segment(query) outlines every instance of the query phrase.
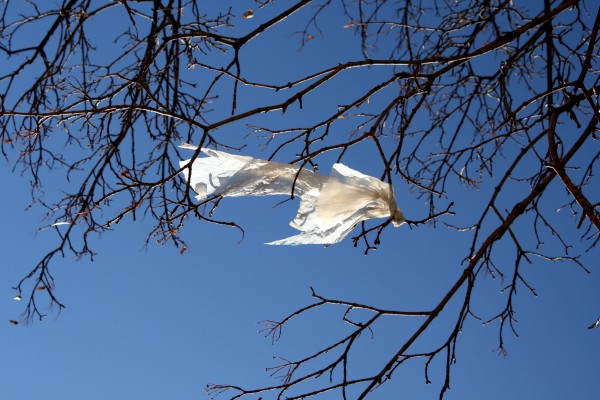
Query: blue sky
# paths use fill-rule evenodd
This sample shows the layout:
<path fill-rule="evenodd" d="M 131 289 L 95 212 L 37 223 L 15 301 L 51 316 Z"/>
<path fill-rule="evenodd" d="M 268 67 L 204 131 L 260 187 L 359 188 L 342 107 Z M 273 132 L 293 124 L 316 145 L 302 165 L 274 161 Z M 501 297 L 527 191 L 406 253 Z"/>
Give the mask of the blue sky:
<path fill-rule="evenodd" d="M 348 328 L 341 320 L 343 310 L 333 307 L 299 318 L 284 328 L 283 337 L 274 344 L 258 332 L 262 320 L 279 320 L 300 307 L 311 304 L 310 287 L 326 297 L 400 309 L 426 309 L 435 305 L 464 270 L 462 264 L 471 235 L 438 226 L 388 228 L 383 235 L 383 245 L 366 257 L 348 240 L 328 248 L 319 246 L 277 247 L 262 244 L 296 233 L 287 225 L 295 213 L 297 202 L 275 206 L 280 198 L 248 198 L 224 199 L 218 210 L 219 218 L 237 221 L 246 231 L 243 242 L 237 230 L 189 220 L 183 230 L 190 249 L 182 255 L 170 245 L 143 244 L 152 220 L 127 221 L 92 241 L 97 254 L 93 262 L 68 255 L 52 263 L 59 298 L 68 307 L 59 314 L 49 309 L 49 318 L 29 326 L 8 324 L 23 311 L 23 303 L 14 301 L 12 287 L 53 247 L 56 237 L 50 229 L 35 233 L 43 214 L 39 208 L 25 210 L 29 203 L 28 178 L 11 172 L 12 165 L 3 159 L 0 174 L 6 188 L 1 210 L 3 267 L 0 271 L 0 321 L 5 321 L 0 329 L 0 390 L 4 398 L 80 400 L 109 399 L 206 399 L 203 389 L 207 383 L 230 383 L 253 388 L 277 382 L 264 369 L 276 365 L 275 355 L 294 360 L 340 337 Z M 497 355 L 498 325 L 469 320 L 461 334 L 448 399 L 470 399 L 593 398 L 600 389 L 600 371 L 596 365 L 600 350 L 599 330 L 586 330 L 600 312 L 597 250 L 583 256 L 591 275 L 570 264 L 539 262 L 524 267 L 524 273 L 540 295 L 535 298 L 522 287 L 516 299 L 519 338 L 506 334 L 507 356 Z M 356 48 L 311 46 L 299 51 L 292 36 L 292 20 L 269 38 L 277 52 L 258 43 L 241 56 L 249 77 L 264 79 L 265 75 L 279 83 L 308 59 L 315 70 L 359 55 Z M 380 399 L 435 399 L 443 382 L 440 359 L 435 360 L 430 375 L 433 384 L 425 386 L 422 361 L 409 363 L 372 397 Z M 413 332 L 420 320 L 384 321 L 372 338 L 362 337 L 354 362 L 358 369 L 370 370 L 383 361 Z M 475 191 L 454 184 L 448 189 L 456 203 L 456 221 L 447 216 L 446 222 L 469 221 L 474 210 L 480 211 L 495 184 L 491 180 Z M 481 315 L 492 315 L 500 310 L 506 297 L 499 282 L 489 277 L 478 281 L 473 297 Z M 323 92 L 322 104 L 334 104 L 336 99 L 351 95 L 376 74 L 353 71 Z M 457 304 L 452 303 L 427 334 L 415 344 L 415 350 L 439 345 L 453 325 Z M 399 206 L 410 220 L 424 218 L 429 210 L 399 179 L 394 186 Z M 306 101 L 303 111 L 294 109 L 282 116 L 259 117 L 276 127 L 281 121 L 317 120 L 325 111 L 319 102 Z M 374 149 L 367 146 L 349 153 L 343 163 L 374 176 L 382 171 L 368 160 Z M 223 128 L 220 138 L 231 143 L 250 132 L 240 124 Z M 274 95 L 254 98 L 251 91 L 240 99 L 240 108 L 250 108 Z M 58 175 L 48 174 L 46 185 L 50 196 L 55 195 L 63 182 Z M 246 154 L 258 157 L 267 155 L 260 140 L 250 142 Z M 328 155 L 319 159 L 321 172 L 328 173 L 335 157 Z M 509 268 L 513 255 L 509 247 L 497 260 Z M 343 41 L 349 30 L 337 29 L 326 38 Z M 550 193 L 560 202 L 561 187 L 555 182 Z M 256 19 L 243 21 L 257 27 L 262 17 L 257 13 Z M 564 216 L 569 235 L 576 234 Z M 277 65 L 270 57 L 289 60 Z M 343 25 L 344 21 L 333 19 L 330 24 Z M 215 118 L 229 111 L 218 109 Z"/>
<path fill-rule="evenodd" d="M 268 383 L 270 378 L 262 369 L 274 364 L 271 355 L 298 355 L 301 349 L 314 349 L 315 343 L 340 329 L 340 319 L 326 320 L 331 314 L 292 323 L 276 346 L 256 332 L 262 319 L 279 319 L 295 308 L 310 303 L 309 285 L 323 295 L 391 307 L 418 307 L 437 299 L 430 293 L 441 293 L 461 270 L 459 266 L 440 262 L 439 256 L 459 258 L 447 243 L 453 232 L 426 228 L 410 230 L 405 227 L 388 232 L 383 247 L 365 257 L 347 242 L 325 249 L 319 246 L 297 247 L 270 247 L 261 243 L 284 232 L 286 217 L 264 205 L 264 199 L 230 199 L 220 211 L 227 215 L 238 207 L 253 209 L 252 215 L 239 215 L 248 231 L 245 240 L 239 245 L 236 231 L 210 226 L 190 226 L 190 251 L 184 255 L 167 246 L 152 245 L 143 249 L 143 228 L 129 224 L 97 241 L 98 255 L 93 263 L 68 257 L 56 263 L 54 270 L 60 286 L 59 294 L 68 307 L 59 315 L 28 327 L 6 324 L 2 331 L 2 388 L 7 397 L 33 398 L 42 395 L 60 399 L 143 398 L 202 398 L 202 387 L 207 382 Z M 461 340 L 458 360 L 448 398 L 479 398 L 482 392 L 489 399 L 544 397 L 552 399 L 587 396 L 599 387 L 594 355 L 600 350 L 596 333 L 585 329 L 594 313 L 598 298 L 597 277 L 568 266 L 542 264 L 526 269 L 540 294 L 536 299 L 524 292 L 517 299 L 520 338 L 508 337 L 508 357 L 501 357 L 492 351 L 497 345 L 497 328 L 469 322 Z M 50 232 L 31 234 L 36 221 L 33 212 L 22 211 L 28 197 L 22 179 L 3 170 L 3 180 L 14 194 L 5 199 L 2 217 L 8 229 L 3 237 L 2 300 L 3 320 L 8 321 L 22 311 L 21 304 L 12 300 L 11 286 L 43 253 L 51 239 Z M 416 363 L 408 373 L 380 390 L 393 398 L 392 389 L 414 398 L 432 398 L 438 385 L 424 386 L 421 365 Z M 376 337 L 394 345 L 407 331 L 409 324 L 391 331 L 376 332 Z M 356 362 L 368 363 L 372 355 L 362 354 Z M 255 229 L 266 222 L 272 229 Z M 490 296 L 493 305 L 501 296 Z M 442 323 L 435 331 L 447 329 Z"/>
<path fill-rule="evenodd" d="M 296 308 L 310 303 L 310 285 L 322 295 L 390 307 L 409 308 L 432 304 L 460 271 L 459 265 L 439 260 L 461 255 L 443 244 L 454 234 L 447 230 L 423 228 L 411 230 L 404 227 L 388 232 L 383 247 L 365 257 L 347 241 L 335 246 L 277 247 L 261 245 L 264 241 L 283 233 L 287 219 L 263 204 L 265 199 L 232 199 L 222 206 L 223 214 L 234 212 L 236 207 L 249 207 L 253 215 L 239 215 L 248 232 L 241 244 L 235 231 L 211 226 L 189 224 L 190 251 L 183 255 L 171 247 L 155 245 L 143 249 L 144 228 L 129 224 L 97 241 L 95 246 L 99 254 L 94 262 L 67 257 L 58 261 L 54 268 L 61 298 L 68 308 L 30 326 L 13 326 L 6 322 L 21 313 L 23 304 L 13 301 L 11 287 L 48 247 L 50 232 L 32 233 L 36 222 L 35 213 L 22 211 L 28 197 L 22 179 L 2 169 L 2 178 L 13 194 L 3 200 L 2 217 L 6 227 L 2 242 L 3 264 L 0 289 L 4 327 L 1 331 L 2 372 L 0 383 L 5 397 L 68 399 L 139 398 L 152 399 L 204 399 L 203 386 L 210 382 L 256 385 L 272 383 L 264 368 L 274 365 L 273 356 L 291 357 L 335 337 L 344 324 L 332 313 L 322 313 L 291 324 L 276 344 L 256 333 L 263 319 L 279 319 Z M 585 329 L 596 311 L 598 278 L 567 266 L 544 264 L 526 268 L 540 295 L 536 299 L 523 291 L 517 296 L 519 338 L 507 337 L 508 356 L 502 358 L 493 351 L 497 346 L 497 328 L 470 321 L 460 339 L 458 363 L 453 371 L 449 399 L 480 398 L 581 398 L 595 393 L 599 384 L 596 357 L 600 349 L 596 332 Z M 395 398 L 399 392 L 417 400 L 435 397 L 441 380 L 425 386 L 421 363 L 417 362 L 380 390 L 383 398 Z M 395 324 L 394 329 L 375 331 L 375 339 L 363 339 L 369 350 L 356 358 L 358 364 L 373 362 L 385 348 L 398 343 L 415 325 L 410 321 Z M 440 322 L 426 342 L 436 343 L 435 336 L 449 328 Z M 498 304 L 501 297 L 489 281 L 492 292 L 488 304 Z M 255 229 L 267 221 L 272 229 Z"/>

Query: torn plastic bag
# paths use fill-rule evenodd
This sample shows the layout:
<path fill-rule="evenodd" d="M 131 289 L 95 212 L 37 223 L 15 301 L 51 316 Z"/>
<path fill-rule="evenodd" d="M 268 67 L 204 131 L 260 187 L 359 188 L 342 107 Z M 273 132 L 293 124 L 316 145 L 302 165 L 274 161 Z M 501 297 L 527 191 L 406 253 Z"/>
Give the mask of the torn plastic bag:
<path fill-rule="evenodd" d="M 393 189 L 390 185 L 370 176 L 365 175 L 342 164 L 334 164 L 331 174 L 327 176 L 292 165 L 241 156 L 204 148 L 200 151 L 209 157 L 196 158 L 190 168 L 185 168 L 191 160 L 180 161 L 182 172 L 193 190 L 197 193 L 197 200 L 204 200 L 211 197 L 219 197 L 281 195 L 293 195 L 301 198 L 299 209 L 295 218 L 290 225 L 301 232 L 297 235 L 267 243 L 271 245 L 332 244 L 343 240 L 356 225 L 364 220 L 376 218 L 390 218 L 394 226 L 401 226 L 405 221 L 403 214 L 397 207 Z M 185 144 L 181 148 L 196 149 L 194 146 Z"/>

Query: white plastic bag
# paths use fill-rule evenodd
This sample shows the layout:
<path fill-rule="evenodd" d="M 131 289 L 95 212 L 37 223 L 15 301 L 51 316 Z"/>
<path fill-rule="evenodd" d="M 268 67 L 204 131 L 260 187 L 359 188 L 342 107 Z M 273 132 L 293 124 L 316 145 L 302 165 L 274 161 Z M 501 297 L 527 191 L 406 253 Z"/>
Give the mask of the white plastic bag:
<path fill-rule="evenodd" d="M 300 196 L 301 200 L 297 215 L 290 225 L 302 232 L 298 235 L 268 243 L 272 245 L 331 244 L 342 241 L 359 222 L 369 219 L 390 217 L 394 226 L 399 226 L 406 222 L 402 212 L 397 208 L 393 189 L 390 185 L 370 176 L 365 175 L 342 164 L 334 164 L 331 174 L 327 176 L 292 165 L 230 154 L 210 149 L 201 149 L 208 157 L 196 158 L 190 168 L 186 168 L 182 171 L 193 190 L 198 194 L 197 199 L 204 200 L 210 197 L 282 195 L 291 195 Z M 190 160 L 180 161 L 181 168 L 188 165 Z M 182 148 L 195 149 L 195 147 L 185 144 Z"/>

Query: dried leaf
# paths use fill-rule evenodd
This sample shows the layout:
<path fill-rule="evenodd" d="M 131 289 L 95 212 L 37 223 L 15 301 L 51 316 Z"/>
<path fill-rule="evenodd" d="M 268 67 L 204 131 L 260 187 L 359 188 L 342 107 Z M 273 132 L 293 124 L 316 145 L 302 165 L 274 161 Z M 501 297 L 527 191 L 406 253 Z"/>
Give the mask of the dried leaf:
<path fill-rule="evenodd" d="M 9 320 L 9 324 L 10 323 L 14 325 L 18 325 L 18 321 L 14 320 L 10 319 L 12 320 Z"/>
<path fill-rule="evenodd" d="M 13 297 L 13 300 L 18 301 L 22 300 L 22 299 L 21 295 L 16 295 L 18 296 Z"/>
<path fill-rule="evenodd" d="M 243 13 L 242 18 L 247 19 L 253 18 L 254 16 L 253 10 L 249 9 L 247 11 Z"/>

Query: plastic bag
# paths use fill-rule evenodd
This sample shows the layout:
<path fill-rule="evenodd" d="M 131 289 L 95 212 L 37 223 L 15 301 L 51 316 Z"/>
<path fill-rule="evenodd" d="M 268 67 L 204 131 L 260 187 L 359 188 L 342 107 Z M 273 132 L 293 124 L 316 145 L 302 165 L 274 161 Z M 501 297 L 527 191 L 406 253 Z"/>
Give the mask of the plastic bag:
<path fill-rule="evenodd" d="M 331 244 L 342 241 L 356 225 L 362 221 L 375 218 L 390 218 L 393 226 L 401 226 L 405 221 L 403 214 L 397 207 L 393 189 L 390 185 L 370 176 L 365 175 L 342 164 L 334 164 L 329 177 L 297 166 L 236 155 L 204 148 L 200 150 L 209 157 L 196 158 L 190 168 L 185 168 L 182 172 L 193 190 L 197 193 L 197 200 L 204 200 L 210 197 L 219 197 L 281 195 L 294 195 L 302 198 L 296 217 L 289 225 L 302 232 L 298 235 L 267 243 L 271 245 Z M 188 165 L 190 160 L 180 161 L 182 169 Z M 197 149 L 190 145 L 182 145 L 183 148 Z"/>

